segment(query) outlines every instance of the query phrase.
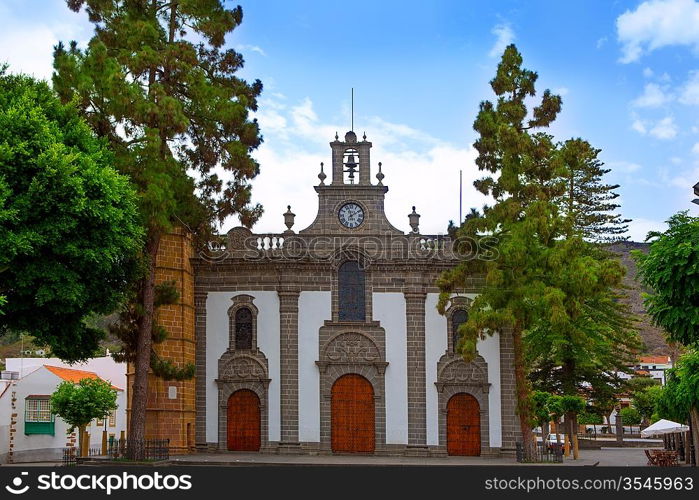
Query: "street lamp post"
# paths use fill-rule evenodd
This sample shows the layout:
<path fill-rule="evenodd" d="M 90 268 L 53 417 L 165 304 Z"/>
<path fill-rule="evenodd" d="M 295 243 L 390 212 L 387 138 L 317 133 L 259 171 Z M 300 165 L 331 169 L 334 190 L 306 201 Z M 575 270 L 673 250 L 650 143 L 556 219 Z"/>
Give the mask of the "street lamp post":
<path fill-rule="evenodd" d="M 698 183 L 694 185 L 693 189 L 696 196 L 699 196 L 699 181 Z M 699 205 L 699 198 L 695 198 L 692 202 L 698 205 Z"/>

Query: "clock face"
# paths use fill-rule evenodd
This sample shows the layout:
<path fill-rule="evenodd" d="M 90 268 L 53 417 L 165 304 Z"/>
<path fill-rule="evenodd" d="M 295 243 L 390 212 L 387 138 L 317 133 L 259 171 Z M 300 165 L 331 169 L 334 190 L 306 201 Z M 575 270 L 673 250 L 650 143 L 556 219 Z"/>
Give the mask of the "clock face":
<path fill-rule="evenodd" d="M 338 213 L 339 220 L 342 225 L 349 228 L 355 228 L 362 224 L 364 217 L 363 209 L 357 203 L 347 203 L 341 207 Z"/>

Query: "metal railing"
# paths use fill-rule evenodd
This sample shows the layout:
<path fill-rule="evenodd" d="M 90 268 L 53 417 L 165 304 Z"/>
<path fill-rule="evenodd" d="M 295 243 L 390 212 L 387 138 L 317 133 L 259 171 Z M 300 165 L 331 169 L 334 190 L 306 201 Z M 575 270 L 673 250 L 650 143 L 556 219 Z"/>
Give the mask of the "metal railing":
<path fill-rule="evenodd" d="M 148 439 L 143 442 L 144 451 L 144 455 L 143 459 L 147 461 L 168 460 L 169 458 L 170 439 Z M 108 441 L 107 455 L 110 459 L 115 460 L 123 459 L 132 460 L 135 455 L 135 446 L 133 446 L 134 441 L 128 441 L 125 439 L 112 439 Z"/>
<path fill-rule="evenodd" d="M 534 457 L 532 459 L 526 460 L 524 454 L 524 448 L 522 442 L 516 442 L 516 458 L 518 463 L 528 462 L 531 463 L 563 463 L 563 447 L 562 443 L 555 443 L 547 444 L 543 442 L 537 442 L 536 445 Z"/>

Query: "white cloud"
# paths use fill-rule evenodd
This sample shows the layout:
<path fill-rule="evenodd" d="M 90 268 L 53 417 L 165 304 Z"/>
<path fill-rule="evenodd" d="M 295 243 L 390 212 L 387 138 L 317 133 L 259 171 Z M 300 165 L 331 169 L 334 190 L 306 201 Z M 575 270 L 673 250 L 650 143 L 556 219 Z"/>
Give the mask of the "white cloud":
<path fill-rule="evenodd" d="M 377 116 L 358 116 L 366 126 L 367 139 L 373 143 L 371 154 L 371 176 L 374 184 L 379 161 L 383 163 L 384 184 L 390 187 L 385 207 L 388 218 L 395 226 L 407 232 L 409 228 L 407 215 L 414 204 L 421 215 L 420 231 L 424 234 L 445 233 L 448 220 L 458 219 L 458 187 L 459 169 L 464 171 L 464 208 L 481 207 L 487 199 L 473 188 L 473 181 L 482 176 L 475 165 L 476 151 L 471 147 L 462 147 L 440 141 L 409 125 L 392 123 Z M 253 230 L 257 232 L 281 232 L 284 228 L 282 215 L 289 203 L 297 216 L 293 230 L 298 231 L 309 225 L 317 215 L 317 197 L 312 188 L 317 184 L 321 161 L 325 163 L 326 183 L 331 182 L 331 151 L 327 143 L 334 140 L 336 130 L 342 138 L 344 127 L 324 122 L 316 113 L 311 99 L 306 98 L 297 103 L 286 104 L 276 101 L 274 110 L 257 115 L 266 140 L 254 154 L 261 166 L 260 174 L 253 182 L 253 199 L 263 204 L 266 212 Z M 233 219 L 228 221 L 221 230 L 226 231 L 238 223 Z M 361 140 L 364 128 L 356 131 Z"/>
<path fill-rule="evenodd" d="M 0 32 L 0 61 L 9 63 L 9 72 L 16 73 L 24 73 L 39 79 L 50 80 L 53 70 L 53 47 L 60 41 L 67 43 L 76 38 L 82 46 L 91 35 L 91 28 L 84 13 L 77 15 L 64 8 L 66 12 L 59 17 L 55 17 L 50 23 L 31 22 L 13 17 L 10 13 L 5 12 L 2 18 L 2 28 Z"/>
<path fill-rule="evenodd" d="M 673 139 L 677 134 L 677 128 L 672 117 L 665 117 L 655 124 L 653 128 L 649 130 L 649 134 L 659 139 Z"/>
<path fill-rule="evenodd" d="M 635 172 L 641 169 L 641 165 L 632 162 L 622 161 L 616 162 L 610 162 L 605 165 L 614 172 L 629 173 Z"/>
<path fill-rule="evenodd" d="M 653 70 L 651 68 L 647 67 L 643 69 L 643 76 L 646 78 L 651 78 L 654 74 Z"/>
<path fill-rule="evenodd" d="M 687 81 L 682 88 L 679 100 L 684 104 L 699 105 L 699 71 L 690 71 Z"/>
<path fill-rule="evenodd" d="M 672 95 L 668 93 L 656 83 L 649 83 L 645 85 L 643 94 L 630 103 L 635 107 L 657 107 L 672 101 Z"/>
<path fill-rule="evenodd" d="M 646 124 L 643 120 L 636 118 L 633 122 L 631 128 L 636 131 L 642 135 L 645 135 L 647 132 Z"/>
<path fill-rule="evenodd" d="M 503 23 L 495 26 L 490 32 L 496 36 L 496 40 L 489 53 L 489 57 L 500 57 L 507 46 L 513 42 L 515 38 L 515 34 L 508 23 Z"/>
<path fill-rule="evenodd" d="M 266 52 L 260 47 L 255 45 L 245 44 L 239 44 L 235 46 L 235 50 L 239 52 L 247 52 L 245 51 L 255 52 L 263 56 L 267 56 Z"/>
<path fill-rule="evenodd" d="M 674 45 L 688 45 L 699 51 L 699 3 L 693 0 L 649 0 L 642 3 L 633 11 L 628 10 L 618 17 L 616 22 L 618 40 L 622 46 L 622 55 L 619 62 L 626 63 L 637 61 L 645 52 L 649 52 L 662 47 Z"/>
<path fill-rule="evenodd" d="M 608 41 L 608 37 L 604 36 L 604 37 L 599 38 L 596 43 L 596 48 L 599 49 L 603 47 L 606 43 Z"/>
<path fill-rule="evenodd" d="M 642 218 L 635 218 L 629 223 L 628 234 L 632 241 L 641 242 L 645 241 L 648 232 L 655 231 L 664 232 L 667 228 L 667 224 L 663 222 L 659 221 Z"/>
<path fill-rule="evenodd" d="M 565 87 L 561 87 L 553 89 L 552 93 L 561 96 L 566 96 L 568 95 L 570 91 L 569 88 Z"/>
<path fill-rule="evenodd" d="M 699 142 L 696 142 L 692 148 L 692 153 L 699 155 Z"/>

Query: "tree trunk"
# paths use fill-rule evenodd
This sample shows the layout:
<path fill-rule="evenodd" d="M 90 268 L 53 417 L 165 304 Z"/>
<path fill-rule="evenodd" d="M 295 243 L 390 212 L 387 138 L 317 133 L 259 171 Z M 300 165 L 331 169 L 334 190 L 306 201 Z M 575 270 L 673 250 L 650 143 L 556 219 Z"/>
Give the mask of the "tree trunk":
<path fill-rule="evenodd" d="M 146 247 L 146 253 L 148 261 L 146 276 L 142 283 L 141 305 L 143 313 L 139 321 L 137 341 L 137 351 L 134 363 L 134 382 L 132 388 L 132 399 L 130 421 L 127 441 L 129 458 L 136 460 L 142 460 L 145 455 L 145 429 L 149 371 L 151 358 L 155 284 L 155 276 L 156 258 L 159 246 L 160 236 L 153 233 L 149 235 Z"/>
<path fill-rule="evenodd" d="M 573 457 L 576 461 L 579 457 L 579 445 L 577 435 L 578 427 L 577 414 L 572 414 L 571 423 L 571 434 L 570 434 L 572 442 L 573 448 Z"/>
<path fill-rule="evenodd" d="M 692 406 L 690 410 L 691 431 L 693 444 L 694 448 L 694 461 L 695 467 L 699 467 L 699 406 Z"/>
<path fill-rule="evenodd" d="M 76 456 L 81 457 L 85 456 L 84 455 L 84 447 L 85 435 L 86 425 L 83 425 L 78 427 L 78 452 Z"/>
<path fill-rule="evenodd" d="M 529 400 L 530 392 L 524 365 L 524 358 L 522 337 L 522 333 L 518 325 L 512 331 L 514 354 L 515 376 L 517 399 L 517 405 L 523 444 L 524 459 L 529 461 L 534 459 L 535 455 L 535 441 L 531 426 L 531 412 Z"/>

